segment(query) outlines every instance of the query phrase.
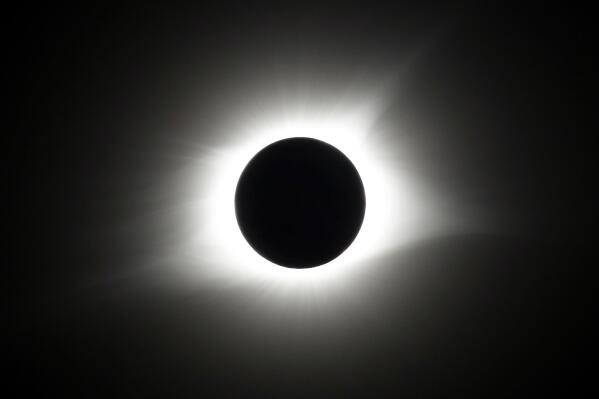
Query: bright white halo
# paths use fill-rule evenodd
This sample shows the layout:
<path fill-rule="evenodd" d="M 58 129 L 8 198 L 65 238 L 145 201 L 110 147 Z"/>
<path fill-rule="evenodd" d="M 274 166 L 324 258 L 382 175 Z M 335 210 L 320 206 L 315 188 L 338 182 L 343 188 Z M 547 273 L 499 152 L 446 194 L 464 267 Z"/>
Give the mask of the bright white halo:
<path fill-rule="evenodd" d="M 373 266 L 376 260 L 410 241 L 419 239 L 430 224 L 431 209 L 422 192 L 404 171 L 398 168 L 397 155 L 384 145 L 384 140 L 374 139 L 381 133 L 374 130 L 377 116 L 370 112 L 352 112 L 348 109 L 326 114 L 301 112 L 291 116 L 288 112 L 282 117 L 272 117 L 244 124 L 244 128 L 207 153 L 199 154 L 197 164 L 192 167 L 185 180 L 188 185 L 196 184 L 196 190 L 189 195 L 186 219 L 190 238 L 178 250 L 178 256 L 185 257 L 185 280 L 195 277 L 205 282 L 216 280 L 232 284 L 236 281 L 253 281 L 259 284 L 273 283 L 287 294 L 308 287 L 312 290 L 316 287 L 347 289 L 350 281 Z M 366 211 L 361 229 L 351 246 L 337 258 L 322 266 L 306 269 L 292 269 L 273 264 L 254 251 L 242 235 L 237 223 L 234 208 L 234 196 L 239 177 L 247 164 L 261 149 L 276 141 L 291 137 L 310 137 L 329 143 L 344 153 L 352 162 L 362 178 L 366 195 Z"/>

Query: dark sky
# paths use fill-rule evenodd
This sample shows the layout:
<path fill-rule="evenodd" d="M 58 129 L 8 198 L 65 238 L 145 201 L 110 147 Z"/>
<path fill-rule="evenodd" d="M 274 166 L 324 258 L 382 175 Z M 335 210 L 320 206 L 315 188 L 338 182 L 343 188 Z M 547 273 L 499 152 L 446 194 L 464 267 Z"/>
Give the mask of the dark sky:
<path fill-rule="evenodd" d="M 591 51 L 587 10 L 474 5 L 432 6 L 256 7 L 33 7 L 10 14 L 8 85 L 16 89 L 16 128 L 9 142 L 9 202 L 19 222 L 11 228 L 8 309 L 10 370 L 7 378 L 26 393 L 99 393 L 103 396 L 294 396 L 486 396 L 489 392 L 516 396 L 573 389 L 571 374 L 584 381 L 581 346 L 584 292 L 577 284 L 589 271 L 583 266 L 586 232 L 592 224 L 588 173 L 594 163 L 585 134 L 588 55 Z M 186 145 L 211 147 L 220 137 L 211 130 L 191 131 L 182 127 L 192 113 L 205 127 L 222 120 L 247 119 L 251 104 L 270 97 L 282 86 L 300 91 L 304 85 L 335 93 L 358 81 L 375 81 L 380 76 L 396 76 L 394 94 L 382 117 L 384 125 L 405 127 L 403 140 L 410 143 L 413 172 L 468 218 L 486 221 L 477 232 L 450 231 L 372 260 L 377 269 L 369 281 L 368 296 L 344 294 L 356 308 L 333 323 L 314 318 L 262 318 L 246 311 L 248 287 L 200 283 L 197 289 L 178 290 L 163 271 L 148 271 L 142 267 L 173 239 L 176 222 L 151 219 L 174 202 L 168 179 L 185 165 Z"/>

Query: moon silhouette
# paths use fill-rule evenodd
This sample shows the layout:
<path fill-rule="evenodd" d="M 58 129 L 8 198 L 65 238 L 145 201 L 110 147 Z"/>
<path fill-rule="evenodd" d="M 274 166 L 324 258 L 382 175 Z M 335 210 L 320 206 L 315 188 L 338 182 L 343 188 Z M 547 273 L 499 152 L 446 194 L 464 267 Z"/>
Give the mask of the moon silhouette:
<path fill-rule="evenodd" d="M 366 199 L 364 187 L 358 172 L 352 163 L 341 151 L 329 144 L 316 139 L 301 137 L 295 137 L 274 142 L 257 153 L 250 161 L 241 174 L 235 193 L 235 209 L 237 221 L 242 234 L 253 249 L 263 257 L 278 265 L 291 268 L 309 268 L 322 265 L 336 258 L 348 248 L 357 236 L 365 215 Z"/>

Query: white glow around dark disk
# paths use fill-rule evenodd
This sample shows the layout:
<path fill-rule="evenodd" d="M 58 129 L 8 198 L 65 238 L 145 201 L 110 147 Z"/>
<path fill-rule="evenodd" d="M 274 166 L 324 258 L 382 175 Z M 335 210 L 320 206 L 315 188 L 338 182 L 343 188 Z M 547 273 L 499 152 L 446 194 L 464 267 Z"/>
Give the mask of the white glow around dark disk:
<path fill-rule="evenodd" d="M 287 112 L 280 115 L 270 113 L 240 124 L 238 131 L 223 136 L 214 148 L 200 150 L 195 164 L 186 173 L 184 183 L 195 187 L 186 200 L 186 220 L 189 236 L 177 250 L 177 258 L 184 258 L 185 280 L 219 281 L 225 284 L 247 282 L 270 286 L 287 295 L 307 289 L 314 295 L 314 289 L 326 287 L 332 295 L 336 289 L 345 289 L 363 273 L 369 273 L 376 265 L 376 260 L 397 249 L 408 242 L 420 239 L 434 223 L 431 219 L 437 213 L 421 189 L 407 172 L 409 168 L 402 170 L 398 154 L 393 153 L 394 146 L 385 146 L 384 132 L 377 131 L 375 126 L 380 112 L 376 107 L 338 107 L 334 112 L 310 112 L 303 109 L 299 112 Z M 234 196 L 239 177 L 247 164 L 261 149 L 276 141 L 291 137 L 310 137 L 329 143 L 344 153 L 356 167 L 362 179 L 366 195 L 366 210 L 362 227 L 354 242 L 337 258 L 323 266 L 307 269 L 290 269 L 273 264 L 254 251 L 244 238 L 237 224 L 234 206 Z"/>

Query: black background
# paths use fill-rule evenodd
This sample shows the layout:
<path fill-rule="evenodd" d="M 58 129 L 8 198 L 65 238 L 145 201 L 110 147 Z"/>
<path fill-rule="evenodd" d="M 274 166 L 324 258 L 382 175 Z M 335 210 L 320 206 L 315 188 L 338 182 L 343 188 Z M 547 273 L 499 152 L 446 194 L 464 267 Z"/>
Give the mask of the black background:
<path fill-rule="evenodd" d="M 25 393 L 73 392 L 82 395 L 252 395 L 486 396 L 490 393 L 527 396 L 539 391 L 568 393 L 585 385 L 585 348 L 580 344 L 589 333 L 583 324 L 587 292 L 579 284 L 590 272 L 583 259 L 593 203 L 588 175 L 594 163 L 587 136 L 588 52 L 592 52 L 588 10 L 477 5 L 429 6 L 247 6 L 236 8 L 210 6 L 70 7 L 53 5 L 13 11 L 8 17 L 7 87 L 15 89 L 16 127 L 9 136 L 7 172 L 10 228 L 6 305 L 10 338 L 4 341 L 9 372 L 5 378 Z M 111 225 L 144 218 L 162 206 L 160 200 L 144 197 L 145 188 L 180 166 L 177 159 L 160 157 L 182 109 L 197 107 L 200 116 L 222 115 L 239 102 L 262 95 L 274 59 L 286 71 L 298 65 L 308 69 L 317 82 L 337 79 L 340 85 L 356 71 L 369 74 L 398 67 L 424 43 L 431 43 L 387 111 L 389 120 L 418 128 L 410 137 L 416 144 L 419 173 L 474 214 L 482 209 L 502 226 L 501 233 L 449 235 L 432 239 L 378 260 L 376 300 L 365 304 L 367 317 L 350 318 L 334 327 L 298 325 L 284 333 L 271 331 L 272 321 L 249 320 L 234 292 L 199 292 L 192 296 L 160 287 L 140 287 L 135 278 L 114 279 L 135 269 L 166 233 L 159 227 L 127 237 L 112 234 Z M 197 133 L 173 139 L 211 143 L 211 133 Z M 398 278 L 394 265 L 407 267 L 409 278 Z"/>

